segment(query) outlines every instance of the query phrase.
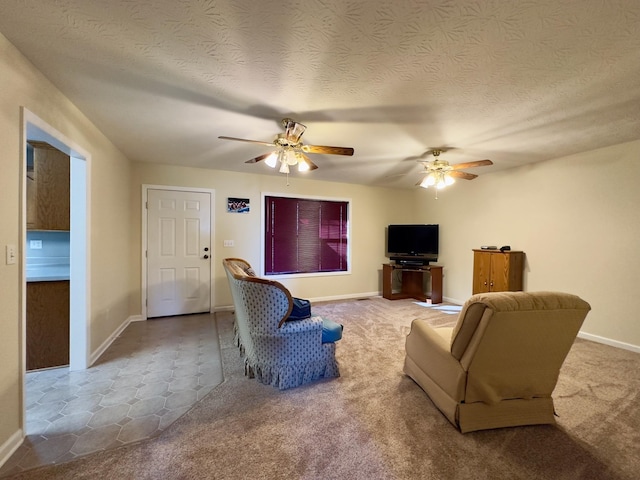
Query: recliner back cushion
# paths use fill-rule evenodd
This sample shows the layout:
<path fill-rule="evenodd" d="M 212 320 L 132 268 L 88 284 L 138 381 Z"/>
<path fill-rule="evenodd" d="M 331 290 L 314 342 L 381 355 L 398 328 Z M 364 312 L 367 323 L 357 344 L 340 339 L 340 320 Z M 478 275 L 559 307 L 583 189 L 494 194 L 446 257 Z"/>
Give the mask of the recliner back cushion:
<path fill-rule="evenodd" d="M 493 403 L 510 398 L 528 398 L 550 396 L 556 385 L 560 368 L 573 343 L 586 314 L 584 310 L 556 310 L 494 313 L 483 332 L 482 338 L 469 361 L 465 402 L 483 401 L 487 403 Z"/>
<path fill-rule="evenodd" d="M 483 401 L 491 404 L 507 398 L 527 398 L 550 395 L 556 384 L 559 370 L 590 308 L 588 303 L 573 295 L 547 292 L 503 292 L 505 293 L 482 294 L 471 297 L 461 315 L 452 340 L 452 353 L 468 372 L 466 402 Z"/>

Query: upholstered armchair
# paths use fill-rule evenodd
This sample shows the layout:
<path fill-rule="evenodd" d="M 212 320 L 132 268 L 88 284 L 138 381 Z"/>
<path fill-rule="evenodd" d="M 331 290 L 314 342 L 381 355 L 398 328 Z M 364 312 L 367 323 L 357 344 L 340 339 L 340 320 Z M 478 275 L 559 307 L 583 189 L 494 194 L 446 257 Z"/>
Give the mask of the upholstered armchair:
<path fill-rule="evenodd" d="M 503 427 L 538 424 L 555 424 L 553 400 L 551 396 L 556 385 L 561 367 L 590 308 L 589 304 L 575 295 L 550 292 L 498 292 L 473 295 L 464 305 L 453 328 L 432 328 L 422 319 L 413 320 L 410 332 L 406 339 L 406 353 L 404 370 L 428 395 L 450 422 L 462 432 Z"/>
<path fill-rule="evenodd" d="M 313 315 L 308 318 L 292 321 L 287 321 L 293 307 L 293 299 L 288 289 L 278 282 L 257 277 L 249 263 L 244 260 L 235 258 L 227 258 L 222 261 L 229 283 L 234 304 L 235 320 L 235 341 L 245 358 L 245 374 L 251 378 L 255 377 L 262 383 L 283 389 L 295 387 L 318 379 L 339 376 L 338 366 L 335 357 L 335 341 L 323 340 L 323 318 Z M 333 340 L 340 339 L 341 327 L 338 336 L 333 336 Z"/>

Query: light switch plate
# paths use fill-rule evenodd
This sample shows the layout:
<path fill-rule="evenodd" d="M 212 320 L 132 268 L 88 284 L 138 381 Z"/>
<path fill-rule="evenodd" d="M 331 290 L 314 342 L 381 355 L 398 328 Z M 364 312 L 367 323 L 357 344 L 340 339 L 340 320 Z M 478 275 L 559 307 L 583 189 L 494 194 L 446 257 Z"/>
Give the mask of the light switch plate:
<path fill-rule="evenodd" d="M 15 264 L 17 260 L 17 250 L 15 245 L 9 244 L 7 245 L 6 246 L 6 264 L 8 265 Z"/>
<path fill-rule="evenodd" d="M 31 249 L 42 249 L 42 240 L 30 240 L 30 241 L 29 245 Z"/>
<path fill-rule="evenodd" d="M 224 240 L 223 242 L 223 246 L 226 247 L 233 247 L 234 245 L 234 240 Z"/>

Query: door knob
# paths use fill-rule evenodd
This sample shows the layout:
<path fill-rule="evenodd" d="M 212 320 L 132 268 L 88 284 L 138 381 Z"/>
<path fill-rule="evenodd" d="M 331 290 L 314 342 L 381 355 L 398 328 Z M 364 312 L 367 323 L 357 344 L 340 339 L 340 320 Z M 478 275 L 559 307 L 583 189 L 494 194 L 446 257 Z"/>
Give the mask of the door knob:
<path fill-rule="evenodd" d="M 202 258 L 207 259 L 210 257 L 208 255 L 203 255 L 205 256 Z"/>

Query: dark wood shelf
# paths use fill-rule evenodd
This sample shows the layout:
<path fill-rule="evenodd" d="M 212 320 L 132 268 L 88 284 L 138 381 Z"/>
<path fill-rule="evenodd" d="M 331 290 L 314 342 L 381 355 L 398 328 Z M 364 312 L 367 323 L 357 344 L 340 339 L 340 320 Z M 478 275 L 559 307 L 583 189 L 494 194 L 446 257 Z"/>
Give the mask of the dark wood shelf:
<path fill-rule="evenodd" d="M 421 266 L 406 266 L 394 264 L 383 264 L 383 298 L 391 300 L 410 298 L 425 302 L 429 298 L 432 304 L 442 303 L 442 266 L 429 265 Z M 393 292 L 393 274 L 396 270 L 401 271 L 401 292 Z M 428 294 L 424 292 L 423 283 L 423 278 L 425 274 L 430 274 L 431 278 L 431 290 Z"/>

